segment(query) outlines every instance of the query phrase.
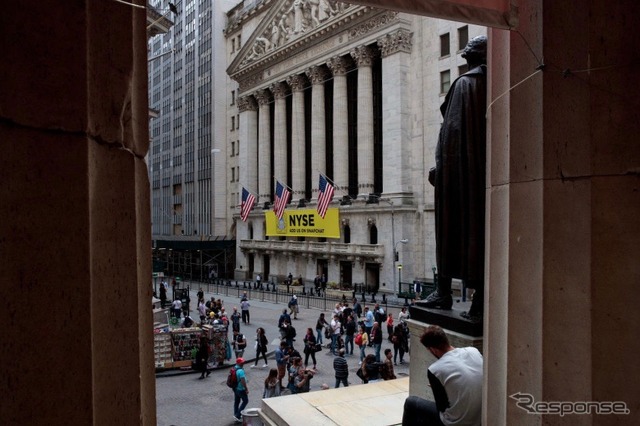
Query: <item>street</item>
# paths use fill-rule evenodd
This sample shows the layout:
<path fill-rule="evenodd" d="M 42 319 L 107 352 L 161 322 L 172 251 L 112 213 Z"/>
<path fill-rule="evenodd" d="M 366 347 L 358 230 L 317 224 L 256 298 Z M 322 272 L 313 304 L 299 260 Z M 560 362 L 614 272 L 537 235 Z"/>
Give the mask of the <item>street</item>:
<path fill-rule="evenodd" d="M 158 374 L 156 380 L 157 424 L 162 426 L 234 425 L 233 412 L 233 391 L 226 386 L 228 368 L 214 369 L 208 378 L 199 381 L 199 372 L 166 372 Z M 255 300 L 250 300 L 251 325 L 241 324 L 241 331 L 247 337 L 247 349 L 244 355 L 246 361 L 245 370 L 249 386 L 249 403 L 246 408 L 260 408 L 264 382 L 270 368 L 276 368 L 273 352 L 281 340 L 277 325 L 278 319 L 287 304 Z M 325 346 L 322 351 L 316 353 L 317 365 L 317 372 L 311 382 L 311 392 L 320 391 L 324 383 L 333 388 L 335 384 L 333 365 L 333 356 Z M 302 355 L 304 359 L 302 340 L 308 326 L 315 332 L 316 322 L 321 310 L 300 308 L 297 321 L 292 319 L 297 335 L 294 346 Z M 268 368 L 262 368 L 263 362 L 258 362 L 258 368 L 251 368 L 255 355 L 253 344 L 255 340 L 255 332 L 258 327 L 263 327 L 270 342 L 268 361 Z M 357 387 L 363 385 L 355 373 L 358 367 L 359 349 L 355 347 L 353 356 L 346 356 L 349 368 L 349 384 Z M 211 297 L 222 298 L 226 311 L 231 312 L 234 306 L 239 307 L 239 299 L 221 296 L 211 293 L 205 293 L 205 300 Z M 397 378 L 409 375 L 409 354 L 404 355 L 405 364 L 394 366 Z M 384 359 L 384 348 L 393 348 L 383 325 L 383 342 L 380 359 Z M 400 308 L 389 308 L 395 320 Z M 325 316 L 329 321 L 331 310 L 326 310 Z M 195 292 L 192 288 L 191 300 L 195 300 Z M 373 353 L 373 348 L 367 348 L 367 353 Z M 322 345 L 326 346 L 327 338 Z M 309 367 L 313 364 L 310 358 Z M 286 385 L 286 377 L 282 380 Z"/>

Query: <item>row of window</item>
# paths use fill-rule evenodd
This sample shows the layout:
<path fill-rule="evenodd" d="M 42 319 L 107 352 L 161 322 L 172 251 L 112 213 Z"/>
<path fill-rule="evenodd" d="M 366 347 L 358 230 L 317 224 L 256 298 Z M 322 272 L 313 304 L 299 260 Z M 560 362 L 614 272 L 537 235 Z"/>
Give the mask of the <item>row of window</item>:
<path fill-rule="evenodd" d="M 447 33 L 440 35 L 440 57 L 444 57 L 450 55 L 451 53 L 450 49 L 451 45 L 450 38 L 450 33 Z M 457 51 L 462 51 L 466 46 L 469 40 L 468 26 L 465 26 L 458 28 L 457 32 L 458 38 L 458 47 Z"/>

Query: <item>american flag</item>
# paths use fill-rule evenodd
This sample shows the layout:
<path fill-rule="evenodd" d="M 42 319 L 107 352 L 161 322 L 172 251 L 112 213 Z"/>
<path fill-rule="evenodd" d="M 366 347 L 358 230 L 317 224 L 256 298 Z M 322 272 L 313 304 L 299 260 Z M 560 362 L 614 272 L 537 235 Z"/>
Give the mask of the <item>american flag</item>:
<path fill-rule="evenodd" d="M 274 211 L 279 220 L 283 217 L 286 206 L 289 200 L 290 192 L 288 188 L 287 188 L 278 181 L 276 181 L 276 186 L 274 207 Z"/>
<path fill-rule="evenodd" d="M 334 186 L 328 182 L 327 178 L 322 174 L 320 174 L 319 181 L 319 191 L 317 209 L 318 214 L 323 218 L 325 217 L 327 210 L 329 205 L 332 200 L 334 193 Z"/>
<path fill-rule="evenodd" d="M 246 189 L 243 186 L 242 193 L 242 198 L 240 208 L 240 216 L 242 221 L 245 223 L 256 201 L 256 197 Z"/>

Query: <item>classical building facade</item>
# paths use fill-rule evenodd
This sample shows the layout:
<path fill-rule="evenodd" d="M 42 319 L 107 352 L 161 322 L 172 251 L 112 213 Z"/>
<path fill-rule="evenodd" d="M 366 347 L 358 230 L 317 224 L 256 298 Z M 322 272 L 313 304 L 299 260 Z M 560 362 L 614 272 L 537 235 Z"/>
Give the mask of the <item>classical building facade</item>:
<path fill-rule="evenodd" d="M 460 52 L 470 37 L 486 33 L 486 28 L 339 2 L 286 0 L 240 4 L 228 13 L 229 21 L 225 32 L 230 53 L 230 107 L 228 115 L 232 199 L 237 204 L 242 186 L 255 193 L 258 203 L 246 222 L 239 221 L 239 208 L 235 209 L 237 249 L 236 278 L 249 279 L 259 273 L 278 282 L 290 272 L 308 281 L 324 273 L 329 283 L 363 283 L 382 292 L 396 292 L 400 283 L 431 278 L 435 264 L 433 192 L 425 177 L 434 163 L 434 151 L 441 120 L 439 107 L 451 81 L 466 69 Z M 335 182 L 336 192 L 331 208 L 339 208 L 340 239 L 304 238 L 273 238 L 265 235 L 265 214 L 274 200 L 274 180 L 288 184 L 292 194 L 288 210 L 316 208 L 320 172 Z"/>

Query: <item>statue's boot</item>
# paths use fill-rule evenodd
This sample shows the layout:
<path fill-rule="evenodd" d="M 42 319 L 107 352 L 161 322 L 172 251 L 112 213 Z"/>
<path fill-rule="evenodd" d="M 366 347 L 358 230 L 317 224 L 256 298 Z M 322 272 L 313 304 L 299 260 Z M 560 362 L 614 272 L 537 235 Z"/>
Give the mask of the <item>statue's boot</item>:
<path fill-rule="evenodd" d="M 484 297 L 483 290 L 477 290 L 474 294 L 470 309 L 466 312 L 461 313 L 462 317 L 472 322 L 482 322 L 483 318 L 484 301 Z"/>
<path fill-rule="evenodd" d="M 437 290 L 427 296 L 427 298 L 419 302 L 418 305 L 423 307 L 447 310 L 451 310 L 453 302 L 451 294 L 441 295 Z"/>

